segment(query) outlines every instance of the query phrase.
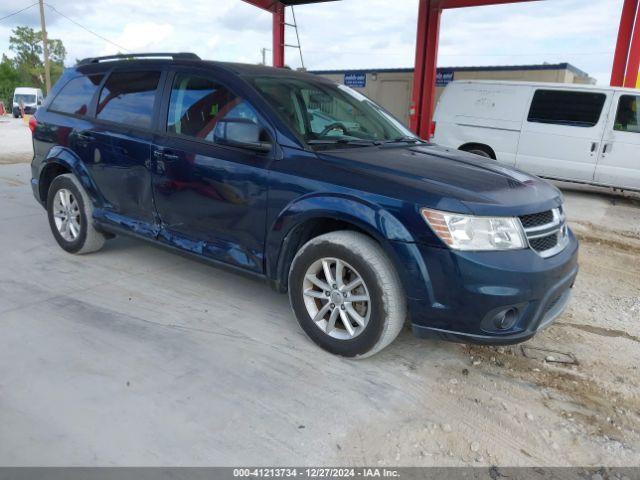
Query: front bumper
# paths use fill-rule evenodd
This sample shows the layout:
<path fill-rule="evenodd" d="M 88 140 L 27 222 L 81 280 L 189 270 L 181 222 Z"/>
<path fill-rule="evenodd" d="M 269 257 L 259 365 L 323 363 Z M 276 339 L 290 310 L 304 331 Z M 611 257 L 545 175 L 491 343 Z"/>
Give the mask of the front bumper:
<path fill-rule="evenodd" d="M 430 292 L 429 298 L 408 298 L 408 308 L 414 334 L 421 337 L 435 337 L 447 340 L 496 345 L 519 343 L 532 337 L 536 332 L 552 323 L 562 312 L 568 303 L 578 270 L 578 243 L 573 233 L 569 232 L 569 243 L 563 251 L 551 258 L 542 258 L 532 250 L 497 252 L 463 252 L 423 246 L 418 247 L 423 262 L 429 274 Z M 515 312 L 508 328 L 499 328 L 494 320 L 506 311 Z"/>
<path fill-rule="evenodd" d="M 35 114 L 37 107 L 35 106 L 25 106 L 24 109 L 24 113 L 27 114 Z M 12 108 L 12 112 L 14 116 L 18 115 L 19 117 L 20 113 L 20 108 L 15 106 Z"/>

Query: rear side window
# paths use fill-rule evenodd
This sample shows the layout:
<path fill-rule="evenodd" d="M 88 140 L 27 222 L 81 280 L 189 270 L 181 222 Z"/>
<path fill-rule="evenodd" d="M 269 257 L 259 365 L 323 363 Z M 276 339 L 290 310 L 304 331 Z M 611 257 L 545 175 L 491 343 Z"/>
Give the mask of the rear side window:
<path fill-rule="evenodd" d="M 619 101 L 614 128 L 616 131 L 640 133 L 640 96 L 632 95 L 622 95 Z"/>
<path fill-rule="evenodd" d="M 173 83 L 170 100 L 167 125 L 167 131 L 174 134 L 206 140 L 215 143 L 224 143 L 225 131 L 232 122 L 237 128 L 246 123 L 258 123 L 257 113 L 249 103 L 212 79 L 200 76 L 177 74 Z"/>
<path fill-rule="evenodd" d="M 140 128 L 150 128 L 152 120 L 155 98 L 161 72 L 114 72 L 107 80 L 101 92 L 97 110 L 97 118 Z"/>
<path fill-rule="evenodd" d="M 537 90 L 534 95 L 528 117 L 528 122 L 553 124 L 582 127 L 593 127 L 598 123 L 606 100 L 606 95 L 602 93 L 581 92 L 548 90 Z"/>
<path fill-rule="evenodd" d="M 61 90 L 49 106 L 50 111 L 69 114 L 82 115 L 87 115 L 90 103 L 102 80 L 105 75 L 101 75 L 82 76 L 71 79 Z"/>

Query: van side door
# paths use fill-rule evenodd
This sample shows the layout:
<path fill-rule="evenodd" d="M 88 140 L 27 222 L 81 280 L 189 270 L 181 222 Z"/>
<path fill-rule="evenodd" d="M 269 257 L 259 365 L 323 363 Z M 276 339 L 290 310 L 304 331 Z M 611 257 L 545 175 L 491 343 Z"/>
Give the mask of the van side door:
<path fill-rule="evenodd" d="M 526 171 L 540 176 L 565 180 L 592 182 L 599 153 L 611 95 L 604 91 L 545 88 L 538 88 L 534 90 L 528 114 L 523 123 L 516 161 L 516 166 Z"/>
<path fill-rule="evenodd" d="M 603 146 L 596 169 L 595 182 L 601 184 L 623 188 L 636 189 L 640 190 L 640 94 L 636 94 L 626 91 L 616 91 L 603 140 Z"/>
<path fill-rule="evenodd" d="M 238 90 L 234 77 L 228 78 L 222 73 L 196 69 L 177 69 L 167 80 L 163 102 L 162 120 L 165 133 L 157 135 L 153 150 L 153 187 L 154 199 L 161 225 L 159 239 L 163 242 L 232 266 L 259 273 L 263 273 L 269 168 L 277 145 L 271 139 L 276 137 L 266 120 Z"/>

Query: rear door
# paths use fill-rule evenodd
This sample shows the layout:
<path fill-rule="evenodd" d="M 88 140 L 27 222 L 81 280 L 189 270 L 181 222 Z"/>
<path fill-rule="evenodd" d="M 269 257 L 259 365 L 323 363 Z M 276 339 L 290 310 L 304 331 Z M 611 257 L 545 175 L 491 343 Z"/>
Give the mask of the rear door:
<path fill-rule="evenodd" d="M 96 184 L 105 201 L 105 220 L 115 223 L 120 227 L 148 236 L 153 236 L 157 233 L 151 188 L 151 147 L 153 139 L 153 124 L 157 116 L 159 89 L 163 75 L 162 70 L 145 68 L 130 70 L 114 70 L 104 83 L 97 102 L 95 126 L 92 132 L 85 132 L 85 140 L 90 143 L 92 155 L 87 161 L 87 165 Z"/>
<path fill-rule="evenodd" d="M 606 119 L 606 114 L 610 104 L 610 95 L 605 91 L 536 88 L 534 92 L 528 114 L 524 121 L 519 143 L 516 161 L 516 166 L 528 172 L 542 176 L 561 179 L 589 182 L 593 181 Z"/>
<path fill-rule="evenodd" d="M 640 189 L 640 94 L 619 91 L 615 93 L 614 100 L 603 139 L 604 144 L 596 170 L 595 181 L 596 183 L 631 189 Z"/>
<path fill-rule="evenodd" d="M 267 122 L 243 95 L 234 88 L 233 78 L 223 78 L 206 70 L 176 70 L 167 81 L 162 118 L 165 134 L 158 136 L 154 149 L 154 163 L 153 186 L 155 203 L 162 226 L 159 238 L 167 243 L 243 269 L 262 272 L 266 216 L 268 167 L 275 151 L 263 152 L 228 142 L 228 134 L 233 130 L 240 134 L 247 133 L 247 139 L 260 128 L 263 138 L 252 138 L 269 142 L 273 135 Z"/>

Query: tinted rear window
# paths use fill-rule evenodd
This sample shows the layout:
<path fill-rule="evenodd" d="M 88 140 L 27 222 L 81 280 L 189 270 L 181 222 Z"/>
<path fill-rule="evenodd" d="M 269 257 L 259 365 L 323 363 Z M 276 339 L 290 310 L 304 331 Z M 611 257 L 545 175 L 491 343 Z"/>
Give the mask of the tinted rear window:
<path fill-rule="evenodd" d="M 97 118 L 140 128 L 149 128 L 151 124 L 155 98 L 161 72 L 115 72 L 108 78 L 101 92 L 97 110 Z"/>
<path fill-rule="evenodd" d="M 598 122 L 607 96 L 602 93 L 580 92 L 549 90 L 536 90 L 528 116 L 528 122 L 544 123 L 584 127 L 594 127 Z"/>
<path fill-rule="evenodd" d="M 49 106 L 49 110 L 57 112 L 80 115 L 87 115 L 90 103 L 99 85 L 103 78 L 103 75 L 93 75 L 91 76 L 82 76 L 71 79 L 61 90 Z"/>

